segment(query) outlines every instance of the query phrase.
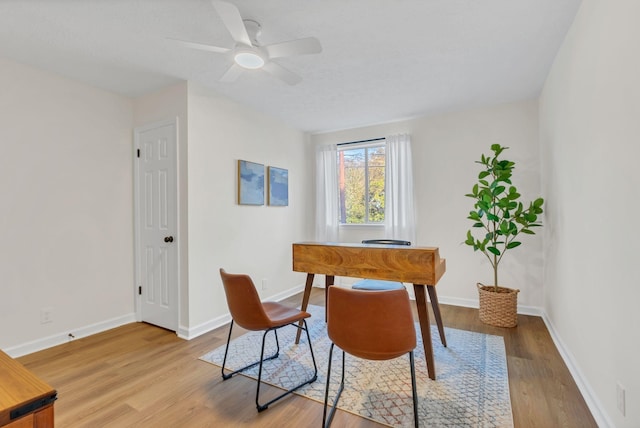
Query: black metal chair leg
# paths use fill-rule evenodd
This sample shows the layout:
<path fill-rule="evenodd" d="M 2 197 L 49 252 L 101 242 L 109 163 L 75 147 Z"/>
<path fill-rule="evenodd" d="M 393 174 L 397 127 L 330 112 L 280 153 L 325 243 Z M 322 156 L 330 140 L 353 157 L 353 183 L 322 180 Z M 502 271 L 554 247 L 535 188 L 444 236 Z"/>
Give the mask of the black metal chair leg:
<path fill-rule="evenodd" d="M 269 331 L 270 330 L 266 330 L 263 336 L 259 366 L 259 370 L 257 384 L 256 393 L 256 397 L 255 401 L 258 412 L 266 409 L 266 406 L 261 406 L 259 403 L 259 395 L 260 391 L 261 379 L 263 363 L 263 358 L 265 343 L 266 336 Z M 276 336 L 277 338 L 277 333 Z"/>
<path fill-rule="evenodd" d="M 335 345 L 332 342 L 330 349 L 327 373 L 327 380 L 325 394 L 323 414 L 323 428 L 329 428 L 332 422 L 339 399 L 344 388 L 345 364 L 345 353 L 343 350 L 342 359 L 342 370 L 340 387 L 332 404 L 329 413 L 327 417 L 328 397 L 330 386 L 332 359 L 333 350 Z M 410 350 L 409 355 L 411 376 L 414 419 L 414 424 L 415 428 L 419 428 L 418 401 L 414 357 L 414 352 Z"/>
<path fill-rule="evenodd" d="M 414 351 L 409 352 L 411 374 L 412 388 L 413 403 L 414 417 L 415 428 L 419 427 L 418 403 L 417 391 L 415 370 L 414 357 Z"/>
<path fill-rule="evenodd" d="M 267 409 L 269 405 L 295 391 L 305 385 L 314 382 L 317 378 L 317 368 L 307 325 L 306 320 L 303 320 L 304 327 L 301 327 L 296 324 L 290 324 L 297 328 L 305 329 L 314 366 L 314 373 L 312 377 L 305 381 L 281 394 L 264 404 L 259 404 L 259 395 L 262 371 L 262 356 L 264 352 L 265 340 L 267 331 L 263 337 L 260 366 L 259 369 L 258 381 L 256 395 L 256 406 L 259 413 Z M 276 334 L 276 341 L 277 339 L 277 332 Z M 275 332 L 278 329 L 274 329 Z"/>
<path fill-rule="evenodd" d="M 248 369 L 260 364 L 263 359 L 257 361 L 237 370 L 225 374 L 226 359 L 228 354 L 229 346 L 231 340 L 231 336 L 234 323 L 232 319 L 230 326 L 227 343 L 226 345 L 222 368 L 222 376 L 223 380 L 228 380 L 234 375 Z M 279 357 L 279 346 L 278 339 L 276 333 L 276 342 L 277 348 L 276 352 L 272 355 L 263 360 L 266 361 Z M 271 330 L 268 330 L 264 332 L 266 336 L 266 333 Z M 264 335 L 263 337 L 263 344 L 264 342 Z"/>
<path fill-rule="evenodd" d="M 333 342 L 330 347 L 330 350 L 328 358 L 327 377 L 326 383 L 324 403 L 323 410 L 323 418 L 322 425 L 323 423 L 323 428 L 327 428 L 326 422 L 328 399 L 331 375 L 332 360 L 332 356 L 334 348 Z"/>
<path fill-rule="evenodd" d="M 304 325 L 304 329 L 306 333 L 310 350 L 314 367 L 314 375 L 309 383 L 313 382 L 318 379 L 317 378 L 317 367 L 315 358 L 310 337 L 310 335 L 306 321 L 307 320 L 303 320 Z M 299 329 L 301 327 L 295 326 Z"/>
<path fill-rule="evenodd" d="M 345 353 L 346 352 L 342 351 L 342 366 L 341 383 L 338 391 L 331 407 L 328 417 L 327 416 L 328 397 L 331 375 L 332 356 L 334 347 L 335 346 L 332 342 L 330 349 L 328 366 L 327 373 L 327 381 L 325 393 L 325 397 L 323 415 L 323 427 L 327 428 L 331 425 L 335 412 L 338 401 L 344 388 L 345 364 Z"/>
<path fill-rule="evenodd" d="M 226 380 L 232 376 L 233 375 L 225 375 L 224 370 L 226 363 L 227 356 L 230 342 L 231 340 L 231 336 L 234 323 L 233 319 L 230 324 L 230 325 L 227 342 L 226 345 L 224 357 L 221 372 L 222 370 L 222 376 L 223 380 Z"/>

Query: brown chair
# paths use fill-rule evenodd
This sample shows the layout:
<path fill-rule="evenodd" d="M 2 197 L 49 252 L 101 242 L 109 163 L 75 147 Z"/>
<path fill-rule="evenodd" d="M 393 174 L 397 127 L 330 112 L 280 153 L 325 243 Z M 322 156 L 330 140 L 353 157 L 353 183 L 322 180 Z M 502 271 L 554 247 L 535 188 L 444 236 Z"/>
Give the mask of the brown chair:
<path fill-rule="evenodd" d="M 306 321 L 311 316 L 309 313 L 274 302 L 261 302 L 252 279 L 247 275 L 226 273 L 224 269 L 220 269 L 220 273 L 224 287 L 228 305 L 232 318 L 222 366 L 222 377 L 225 381 L 234 375 L 259 364 L 259 370 L 255 402 L 258 412 L 266 410 L 269 405 L 305 385 L 314 382 L 317 378 L 317 368 Z M 260 404 L 259 399 L 263 362 L 278 357 L 280 349 L 278 339 L 277 330 L 289 324 L 306 332 L 308 342 L 314 367 L 313 375 L 307 380 L 264 404 Z M 225 375 L 225 368 L 231 335 L 234 323 L 248 330 L 257 331 L 263 331 L 260 360 Z M 265 358 L 264 354 L 266 337 L 270 330 L 274 332 L 277 348 L 275 354 Z"/>
<path fill-rule="evenodd" d="M 408 353 L 413 394 L 414 426 L 418 427 L 416 378 L 413 351 L 416 346 L 416 333 L 408 294 L 406 290 L 373 291 L 357 290 L 332 286 L 328 290 L 327 311 L 327 331 L 332 343 L 330 348 L 323 416 L 323 428 L 330 426 L 339 398 L 344 388 L 345 368 L 345 352 L 356 357 L 371 360 L 390 360 Z M 333 350 L 336 345 L 343 351 L 341 383 L 328 415 L 327 414 L 331 373 L 331 365 Z"/>
<path fill-rule="evenodd" d="M 405 285 L 400 282 L 381 280 L 367 279 L 363 279 L 352 284 L 352 289 L 367 290 L 392 290 L 405 289 Z M 362 243 L 365 244 L 391 245 L 412 246 L 410 241 L 390 239 L 371 239 L 369 240 L 363 240 Z"/>

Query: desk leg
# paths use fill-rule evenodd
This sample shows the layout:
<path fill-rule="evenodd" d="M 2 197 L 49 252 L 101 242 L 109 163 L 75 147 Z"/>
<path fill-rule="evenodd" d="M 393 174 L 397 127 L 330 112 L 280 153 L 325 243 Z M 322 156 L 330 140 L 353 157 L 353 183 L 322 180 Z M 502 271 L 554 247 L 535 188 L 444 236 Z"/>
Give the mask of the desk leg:
<path fill-rule="evenodd" d="M 308 304 L 314 278 L 314 273 L 308 273 L 307 275 L 301 308 L 302 311 L 306 311 Z M 299 321 L 299 328 L 296 334 L 296 338 L 295 343 L 298 344 L 299 342 L 302 330 L 301 329 L 304 325 L 303 321 Z"/>
<path fill-rule="evenodd" d="M 435 286 L 431 285 L 427 285 L 427 289 L 431 303 L 434 315 L 437 325 L 442 344 L 445 348 L 447 346 L 443 324 L 442 319 L 440 312 L 438 300 Z"/>
<path fill-rule="evenodd" d="M 414 284 L 414 290 L 419 321 L 423 343 L 426 362 L 429 378 L 436 380 L 435 366 L 430 326 L 425 290 L 425 286 L 420 284 Z"/>
<path fill-rule="evenodd" d="M 331 275 L 326 275 L 325 278 L 325 322 L 327 322 L 327 309 L 328 295 L 328 291 L 330 286 L 334 285 L 335 277 Z"/>

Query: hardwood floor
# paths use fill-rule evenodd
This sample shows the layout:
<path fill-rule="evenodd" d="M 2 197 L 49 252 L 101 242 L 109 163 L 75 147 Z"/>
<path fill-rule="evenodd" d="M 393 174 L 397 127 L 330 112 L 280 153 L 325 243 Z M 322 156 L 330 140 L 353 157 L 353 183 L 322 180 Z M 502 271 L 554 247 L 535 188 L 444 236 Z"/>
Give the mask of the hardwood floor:
<path fill-rule="evenodd" d="M 179 339 L 174 333 L 143 323 L 134 323 L 19 358 L 30 370 L 57 389 L 59 398 L 55 405 L 56 427 L 299 427 L 322 426 L 322 404 L 294 395 L 273 404 L 266 412 L 257 413 L 254 403 L 256 382 L 240 375 L 222 383 L 219 367 L 197 360 L 201 355 L 225 343 L 228 327 L 222 327 L 190 341 Z M 445 326 L 503 336 L 507 353 L 510 389 L 515 427 L 598 427 L 553 343 L 544 323 L 539 317 L 519 316 L 517 329 L 505 329 L 487 326 L 478 321 L 477 309 L 440 305 Z M 381 427 L 381 425 L 338 410 L 332 427 Z M 324 305 L 324 289 L 313 289 L 310 304 Z M 287 304 L 297 305 L 301 300 L 301 294 L 285 300 Z M 278 391 L 265 385 L 265 397 Z M 242 334 L 238 327 L 233 333 Z"/>

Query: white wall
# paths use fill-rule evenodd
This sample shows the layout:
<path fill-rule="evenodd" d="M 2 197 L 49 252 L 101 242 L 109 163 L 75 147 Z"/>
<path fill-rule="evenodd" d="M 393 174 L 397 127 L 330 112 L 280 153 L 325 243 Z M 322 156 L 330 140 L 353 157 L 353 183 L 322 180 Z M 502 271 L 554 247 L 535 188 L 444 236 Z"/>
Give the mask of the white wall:
<path fill-rule="evenodd" d="M 133 100 L 7 61 L 0 62 L 0 80 L 7 89 L 0 100 L 0 138 L 4 152 L 0 165 L 5 245 L 0 250 L 3 297 L 0 301 L 0 348 L 16 356 L 66 341 L 68 332 L 78 337 L 134 321 L 132 128 L 177 117 L 179 134 L 178 148 L 181 275 L 180 330 L 186 337 L 194 336 L 227 320 L 228 311 L 217 269 L 251 273 L 260 289 L 264 278 L 268 288 L 259 291 L 263 298 L 280 298 L 303 288 L 304 274 L 291 272 L 291 242 L 312 239 L 313 190 L 308 136 L 204 88 L 184 82 Z M 238 158 L 289 169 L 289 207 L 240 206 L 236 203 Z M 40 308 L 51 308 L 53 323 L 40 324 Z"/>
<path fill-rule="evenodd" d="M 543 169 L 543 188 L 548 204 L 545 234 L 545 308 L 549 322 L 563 345 L 564 351 L 574 362 L 573 371 L 581 378 L 587 401 L 603 410 L 595 415 L 601 426 L 640 427 L 640 370 L 637 363 L 640 352 L 640 310 L 640 291 L 637 266 L 640 249 L 640 233 L 636 223 L 640 206 L 639 194 L 640 174 L 638 170 L 640 123 L 640 27 L 636 24 L 640 11 L 640 2 L 629 0 L 603 1 L 585 0 L 556 59 L 540 100 L 541 146 Z M 626 418 L 616 408 L 616 382 L 626 386 Z"/>
<path fill-rule="evenodd" d="M 54 342 L 93 325 L 112 325 L 132 320 L 133 309 L 132 284 L 133 275 L 131 133 L 132 103 L 129 99 L 19 64 L 0 59 L 0 144 L 2 148 L 0 159 L 0 183 L 2 244 L 0 248 L 0 348 L 14 355 L 29 352 L 28 344 L 35 341 Z M 51 308 L 52 323 L 40 324 L 41 308 Z"/>
<path fill-rule="evenodd" d="M 538 138 L 538 106 L 535 100 L 427 117 L 351 130 L 313 135 L 313 144 L 335 143 L 381 137 L 396 133 L 411 133 L 417 207 L 417 245 L 439 247 L 441 256 L 447 260 L 447 271 L 438 284 L 438 294 L 441 301 L 466 305 L 477 305 L 477 291 L 475 285 L 478 281 L 489 284 L 493 282 L 492 269 L 485 257 L 462 244 L 471 222 L 465 218 L 473 207 L 473 201 L 463 195 L 470 193 L 479 171 L 475 161 L 484 153 L 489 155 L 491 144 L 498 143 L 511 148 L 503 154 L 517 163 L 513 181 L 527 201 L 540 196 Z M 523 246 L 507 254 L 500 267 L 501 285 L 520 289 L 519 302 L 525 312 L 542 308 L 542 235 L 524 237 Z M 362 229 L 353 226 L 340 232 L 340 240 L 344 242 L 358 242 L 366 235 L 382 234 L 382 230 Z"/>
<path fill-rule="evenodd" d="M 189 284 L 190 328 L 196 330 L 229 312 L 218 270 L 222 267 L 229 272 L 250 274 L 260 290 L 262 279 L 268 279 L 268 288 L 260 291 L 261 298 L 268 298 L 304 284 L 304 274 L 292 272 L 291 243 L 312 238 L 313 222 L 313 175 L 308 169 L 310 164 L 309 145 L 305 134 L 287 127 L 279 121 L 243 106 L 201 86 L 189 82 L 188 158 L 189 206 L 188 212 L 189 234 Z M 289 170 L 289 207 L 256 206 L 237 205 L 237 163 L 238 159 L 284 168 Z"/>

